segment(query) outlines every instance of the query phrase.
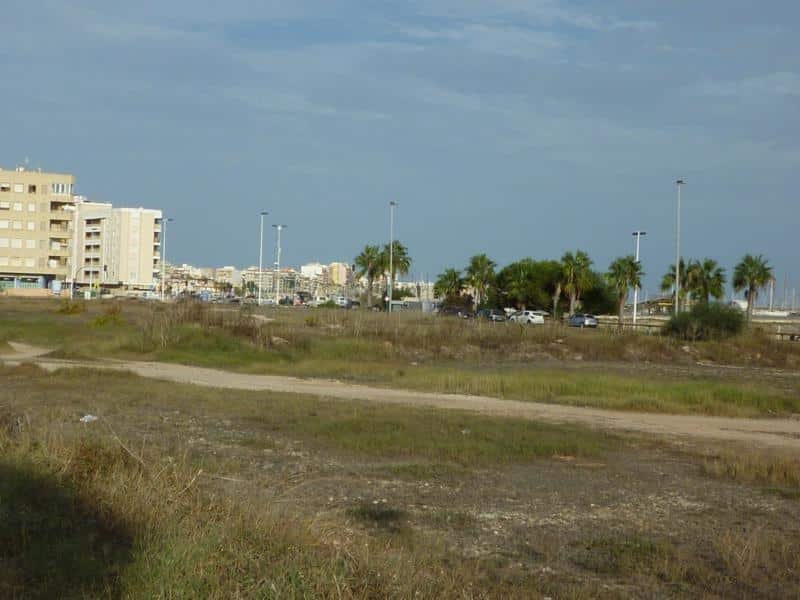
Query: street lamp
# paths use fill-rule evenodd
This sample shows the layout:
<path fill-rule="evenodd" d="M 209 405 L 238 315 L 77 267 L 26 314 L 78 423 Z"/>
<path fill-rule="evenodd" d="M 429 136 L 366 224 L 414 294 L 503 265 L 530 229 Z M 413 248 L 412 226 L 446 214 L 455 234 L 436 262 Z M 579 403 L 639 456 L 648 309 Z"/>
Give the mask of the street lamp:
<path fill-rule="evenodd" d="M 280 273 L 281 243 L 281 231 L 288 226 L 286 225 L 278 225 L 274 224 L 271 226 L 277 230 L 277 240 L 276 259 L 275 263 L 276 269 L 276 287 L 275 298 L 276 306 L 280 306 Z"/>
<path fill-rule="evenodd" d="M 389 247 L 390 253 L 388 283 L 388 303 L 387 310 L 390 314 L 392 311 L 393 287 L 393 247 L 394 237 L 393 233 L 394 223 L 394 213 L 398 203 L 394 201 L 389 201 L 390 213 L 390 242 Z"/>
<path fill-rule="evenodd" d="M 635 238 L 635 260 L 638 265 L 639 262 L 640 240 L 642 236 L 646 235 L 646 232 L 637 230 L 632 234 Z M 633 319 L 633 324 L 635 328 L 637 322 L 637 318 L 638 296 L 639 288 L 637 285 L 634 289 Z"/>
<path fill-rule="evenodd" d="M 164 302 L 165 286 L 165 274 L 166 252 L 166 241 L 167 223 L 175 221 L 173 218 L 162 219 L 162 250 L 161 273 L 161 281 L 160 300 Z M 90 278 L 91 276 L 91 270 L 90 272 Z"/>
<path fill-rule="evenodd" d="M 677 205 L 676 228 L 676 253 L 675 276 L 675 292 L 674 307 L 676 316 L 679 312 L 680 276 L 680 234 L 681 212 L 681 187 L 685 184 L 685 180 L 679 179 L 675 181 L 677 188 Z"/>
<path fill-rule="evenodd" d="M 258 289 L 257 300 L 259 307 L 261 304 L 262 284 L 263 270 L 262 266 L 263 260 L 263 239 L 264 217 L 270 213 L 263 211 L 260 214 L 260 233 L 259 256 L 259 268 Z M 246 296 L 246 292 L 244 295 Z"/>

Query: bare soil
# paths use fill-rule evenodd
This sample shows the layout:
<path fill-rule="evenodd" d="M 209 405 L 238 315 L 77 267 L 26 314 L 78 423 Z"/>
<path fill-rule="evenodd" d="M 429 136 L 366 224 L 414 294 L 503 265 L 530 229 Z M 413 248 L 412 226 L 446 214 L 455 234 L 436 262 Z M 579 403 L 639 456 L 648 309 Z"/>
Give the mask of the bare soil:
<path fill-rule="evenodd" d="M 109 360 L 100 360 L 92 362 L 51 359 L 45 356 L 48 350 L 11 342 L 14 354 L 0 355 L 7 363 L 32 362 L 48 370 L 86 367 L 129 371 L 148 378 L 220 388 L 295 393 L 325 398 L 423 406 L 445 409 L 465 410 L 488 415 L 505 416 L 555 423 L 575 423 L 612 431 L 619 431 L 696 441 L 711 440 L 744 443 L 753 446 L 800 451 L 800 418 L 781 418 L 753 419 L 641 413 L 508 400 L 488 397 L 430 393 L 372 387 L 319 379 L 300 379 L 282 376 L 252 375 L 170 363 Z M 795 372 L 764 373 L 760 368 L 755 377 L 775 376 L 797 381 Z M 733 369 L 739 377 L 749 377 L 740 369 Z M 685 375 L 688 369 L 684 367 L 673 367 Z M 672 367 L 659 365 L 652 368 L 663 370 Z"/>

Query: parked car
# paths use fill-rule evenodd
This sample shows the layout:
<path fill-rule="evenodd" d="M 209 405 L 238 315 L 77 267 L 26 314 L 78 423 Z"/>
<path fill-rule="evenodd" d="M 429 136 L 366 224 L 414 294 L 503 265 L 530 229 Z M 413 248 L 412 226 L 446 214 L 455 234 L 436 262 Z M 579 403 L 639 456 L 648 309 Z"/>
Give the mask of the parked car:
<path fill-rule="evenodd" d="M 455 306 L 442 307 L 438 312 L 439 315 L 448 316 L 453 316 L 466 319 L 472 318 L 476 315 L 469 310 L 463 307 Z"/>
<path fill-rule="evenodd" d="M 578 313 L 571 316 L 568 323 L 570 327 L 589 328 L 598 328 L 598 323 L 597 319 L 594 315 L 588 314 Z"/>
<path fill-rule="evenodd" d="M 523 310 L 511 315 L 508 320 L 512 322 L 541 325 L 544 325 L 544 317 L 539 311 Z"/>
<path fill-rule="evenodd" d="M 501 322 L 506 320 L 505 312 L 499 309 L 482 309 L 477 312 L 476 317 L 486 319 L 495 322 Z"/>

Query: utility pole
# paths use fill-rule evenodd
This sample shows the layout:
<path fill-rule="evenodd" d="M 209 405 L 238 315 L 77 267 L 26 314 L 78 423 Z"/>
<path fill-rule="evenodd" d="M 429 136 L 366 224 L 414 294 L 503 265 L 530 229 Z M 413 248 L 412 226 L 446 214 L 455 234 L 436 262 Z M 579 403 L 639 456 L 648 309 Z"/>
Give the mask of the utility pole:
<path fill-rule="evenodd" d="M 276 260 L 275 264 L 276 268 L 276 284 L 275 301 L 277 307 L 280 303 L 280 274 L 281 244 L 281 231 L 288 226 L 284 225 L 278 225 L 274 224 L 271 226 L 277 230 L 277 237 Z"/>
<path fill-rule="evenodd" d="M 397 205 L 396 201 L 390 201 L 389 205 L 390 207 L 390 243 L 389 247 L 390 253 L 388 283 L 388 303 L 387 310 L 390 314 L 392 311 L 393 285 L 393 247 L 394 237 L 393 233 L 394 225 L 394 212 Z"/>
<path fill-rule="evenodd" d="M 162 217 L 162 250 L 161 273 L 161 302 L 164 302 L 165 286 L 165 275 L 166 253 L 166 243 L 167 223 L 174 221 L 172 218 L 163 219 Z M 91 270 L 90 272 L 90 278 L 91 276 Z M 91 290 L 91 283 L 90 288 Z"/>
<path fill-rule="evenodd" d="M 676 252 L 675 275 L 675 298 L 674 303 L 675 315 L 679 314 L 680 306 L 679 307 L 680 287 L 680 236 L 681 214 L 681 187 L 685 185 L 685 181 L 681 179 L 676 180 L 677 192 L 677 206 L 676 229 Z"/>
<path fill-rule="evenodd" d="M 260 232 L 259 255 L 259 271 L 258 282 L 257 303 L 259 307 L 261 305 L 262 297 L 263 260 L 263 239 L 264 217 L 270 213 L 263 211 L 260 214 Z"/>
<path fill-rule="evenodd" d="M 640 238 L 647 233 L 644 231 L 637 230 L 632 234 L 635 238 L 635 260 L 637 264 L 639 263 L 640 253 Z M 634 331 L 637 323 L 638 297 L 639 289 L 637 285 L 634 289 L 633 318 Z"/>

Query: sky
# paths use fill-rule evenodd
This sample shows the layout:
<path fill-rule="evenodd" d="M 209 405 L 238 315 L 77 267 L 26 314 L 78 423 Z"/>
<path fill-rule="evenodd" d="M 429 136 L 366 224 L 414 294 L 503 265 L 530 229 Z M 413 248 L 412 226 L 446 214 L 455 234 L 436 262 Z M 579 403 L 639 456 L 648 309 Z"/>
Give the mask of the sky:
<path fill-rule="evenodd" d="M 0 111 L 4 114 L 0 166 L 12 168 L 28 159 L 28 167 L 76 174 L 78 192 L 94 200 L 163 209 L 170 218 L 168 261 L 205 266 L 258 264 L 259 212 L 266 209 L 265 264 L 274 260 L 274 223 L 283 224 L 282 264 L 352 260 L 365 244 L 389 241 L 389 201 L 396 201 L 395 237 L 407 245 L 413 259 L 412 276 L 432 278 L 449 266 L 463 267 L 471 255 L 485 252 L 501 266 L 522 257 L 558 258 L 567 250 L 586 249 L 602 271 L 616 257 L 633 252 L 633 230 L 647 230 L 640 252 L 651 295 L 675 255 L 676 178 L 683 178 L 681 246 L 685 257 L 713 257 L 729 270 L 747 252 L 764 254 L 774 266 L 781 298 L 784 276 L 800 290 L 800 192 L 800 38 L 793 29 L 800 20 L 800 2 L 786 0 L 757 3 L 747 0 L 611 0 L 604 2 L 548 0 L 290 0 L 141 0 L 5 0 L 0 52 Z"/>

